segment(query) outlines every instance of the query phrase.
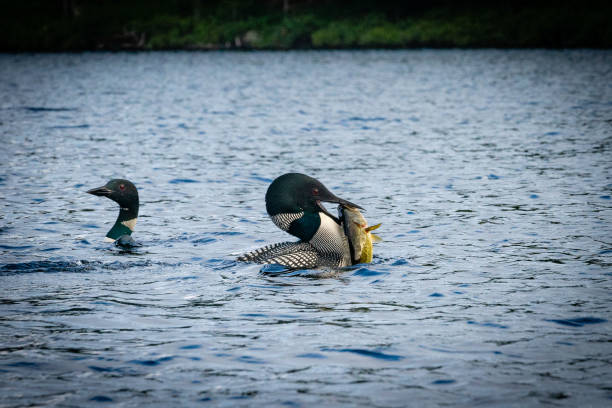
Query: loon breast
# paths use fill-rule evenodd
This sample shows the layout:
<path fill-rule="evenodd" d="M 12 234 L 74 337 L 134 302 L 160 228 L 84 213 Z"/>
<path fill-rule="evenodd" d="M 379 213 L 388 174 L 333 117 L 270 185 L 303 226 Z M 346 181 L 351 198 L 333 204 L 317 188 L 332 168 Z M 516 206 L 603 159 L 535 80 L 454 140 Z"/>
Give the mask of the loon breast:
<path fill-rule="evenodd" d="M 331 265 L 341 267 L 352 265 L 350 250 L 348 240 L 341 226 L 337 224 L 334 220 L 325 213 L 319 212 L 321 220 L 321 225 L 309 242 L 324 259 L 328 259 Z"/>

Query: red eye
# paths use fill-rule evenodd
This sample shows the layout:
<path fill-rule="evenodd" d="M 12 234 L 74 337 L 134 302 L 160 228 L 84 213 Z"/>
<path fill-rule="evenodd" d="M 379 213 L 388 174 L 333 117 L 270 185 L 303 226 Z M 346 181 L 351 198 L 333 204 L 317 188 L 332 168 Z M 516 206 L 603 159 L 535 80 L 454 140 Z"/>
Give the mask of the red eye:
<path fill-rule="evenodd" d="M 316 196 L 317 195 L 319 195 L 319 189 L 317 188 L 313 188 L 312 190 L 312 194 Z"/>
<path fill-rule="evenodd" d="M 123 190 L 121 191 L 125 190 L 125 186 L 126 185 L 122 184 L 118 187 L 120 187 L 120 190 Z"/>

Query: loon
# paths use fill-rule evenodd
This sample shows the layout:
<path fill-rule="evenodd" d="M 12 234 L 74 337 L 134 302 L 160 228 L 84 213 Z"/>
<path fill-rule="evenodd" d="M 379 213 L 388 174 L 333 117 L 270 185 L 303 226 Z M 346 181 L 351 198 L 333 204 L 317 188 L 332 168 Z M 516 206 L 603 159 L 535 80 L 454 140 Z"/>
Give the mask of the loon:
<path fill-rule="evenodd" d="M 320 203 L 328 202 L 361 209 L 361 207 L 334 195 L 318 180 L 300 173 L 287 173 L 275 179 L 268 188 L 265 198 L 267 212 L 276 226 L 301 240 L 294 242 L 283 242 L 269 245 L 240 256 L 237 260 L 267 264 L 278 264 L 294 269 L 305 268 L 330 267 L 334 268 L 352 265 L 351 245 L 338 218 L 331 214 Z"/>
<path fill-rule="evenodd" d="M 111 229 L 106 235 L 105 242 L 114 242 L 116 245 L 124 247 L 133 247 L 138 245 L 131 236 L 132 232 L 134 231 L 137 220 L 139 208 L 139 202 L 138 191 L 132 182 L 124 179 L 112 179 L 104 186 L 88 190 L 87 193 L 94 195 L 107 197 L 119 204 L 120 210 L 117 220 Z"/>

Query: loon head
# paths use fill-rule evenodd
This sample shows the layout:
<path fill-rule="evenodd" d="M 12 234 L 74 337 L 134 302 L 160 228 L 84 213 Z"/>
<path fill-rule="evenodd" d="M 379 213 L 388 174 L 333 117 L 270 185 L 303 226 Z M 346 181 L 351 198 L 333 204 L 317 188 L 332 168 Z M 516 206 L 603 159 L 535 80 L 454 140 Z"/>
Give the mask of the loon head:
<path fill-rule="evenodd" d="M 357 208 L 361 207 L 334 195 L 319 181 L 306 175 L 298 173 L 287 173 L 275 179 L 268 188 L 265 199 L 267 212 L 277 226 L 304 241 L 308 241 L 315 235 L 321 224 L 321 214 L 324 214 L 339 225 L 339 219 L 328 212 L 321 203 L 326 202 L 341 204 L 350 207 Z"/>
<path fill-rule="evenodd" d="M 125 235 L 130 236 L 134 229 L 137 221 L 139 206 L 139 202 L 138 191 L 132 182 L 124 179 L 114 179 L 109 181 L 106 185 L 86 191 L 93 195 L 107 197 L 119 204 L 120 210 L 118 217 L 114 225 L 106 235 L 106 241 L 113 242 Z"/>

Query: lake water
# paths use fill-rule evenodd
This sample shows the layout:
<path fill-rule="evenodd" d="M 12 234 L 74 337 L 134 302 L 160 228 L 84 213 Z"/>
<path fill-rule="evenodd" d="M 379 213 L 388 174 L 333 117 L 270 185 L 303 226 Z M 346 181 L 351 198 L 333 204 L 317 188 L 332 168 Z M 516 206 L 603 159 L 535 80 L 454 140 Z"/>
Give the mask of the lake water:
<path fill-rule="evenodd" d="M 435 407 L 440 406 L 610 406 L 612 402 L 612 51 L 417 50 L 413 51 L 86 53 L 80 54 L 0 55 L 0 406 L 291 406 Z M 284 274 L 277 269 L 235 262 L 234 257 L 250 249 L 293 238 L 275 227 L 265 212 L 264 194 L 273 178 L 294 170 L 318 178 L 337 195 L 363 206 L 370 224 L 382 222 L 373 263 L 322 276 L 314 271 Z M 84 193 L 112 178 L 129 178 L 139 187 L 141 206 L 135 237 L 144 247 L 126 253 L 102 241 L 119 211 L 112 201 Z"/>

